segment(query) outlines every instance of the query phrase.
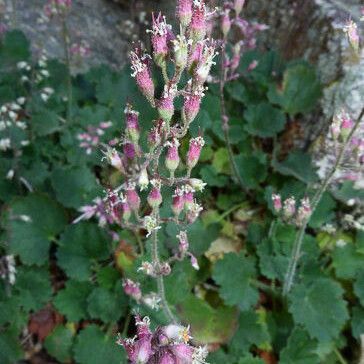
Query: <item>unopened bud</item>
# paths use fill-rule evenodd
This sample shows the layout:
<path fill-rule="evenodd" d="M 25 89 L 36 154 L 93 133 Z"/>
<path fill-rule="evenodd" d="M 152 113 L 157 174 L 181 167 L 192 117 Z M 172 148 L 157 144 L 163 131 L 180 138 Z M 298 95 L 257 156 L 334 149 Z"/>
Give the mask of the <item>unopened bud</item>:
<path fill-rule="evenodd" d="M 222 15 L 221 20 L 221 28 L 224 38 L 226 38 L 227 37 L 229 33 L 231 28 L 230 11 L 229 9 L 226 9 Z"/>
<path fill-rule="evenodd" d="M 281 196 L 278 194 L 272 194 L 272 198 L 274 210 L 278 213 L 282 209 L 282 205 Z"/>
<path fill-rule="evenodd" d="M 178 152 L 179 143 L 177 139 L 173 139 L 172 142 L 167 142 L 166 145 L 168 149 L 167 148 L 167 153 L 165 163 L 167 169 L 173 174 L 177 168 L 179 164 L 180 160 Z"/>
<path fill-rule="evenodd" d="M 137 301 L 138 301 L 141 299 L 142 295 L 139 283 L 136 283 L 129 279 L 125 279 L 123 282 L 123 288 L 125 293 Z"/>
<path fill-rule="evenodd" d="M 205 143 L 203 138 L 201 137 L 197 137 L 190 140 L 188 153 L 187 154 L 187 166 L 189 170 L 190 170 L 195 167 L 200 157 L 202 147 L 203 147 Z"/>
<path fill-rule="evenodd" d="M 193 0 L 178 0 L 177 9 L 177 17 L 182 25 L 185 29 L 190 24 L 192 16 L 192 8 Z"/>
<path fill-rule="evenodd" d="M 135 184 L 130 183 L 126 188 L 126 200 L 130 208 L 133 212 L 138 212 L 140 207 L 140 198 L 135 189 Z"/>
<path fill-rule="evenodd" d="M 141 191 L 145 190 L 147 187 L 149 183 L 149 179 L 147 171 L 145 167 L 140 173 L 138 180 L 138 186 L 139 186 Z"/>
<path fill-rule="evenodd" d="M 138 143 L 140 136 L 139 123 L 138 121 L 139 113 L 133 110 L 131 104 L 127 104 L 127 105 L 124 111 L 126 119 L 126 135 L 132 142 L 137 143 Z"/>
<path fill-rule="evenodd" d="M 289 219 L 293 217 L 296 211 L 296 202 L 294 197 L 290 197 L 284 201 L 283 210 L 283 214 L 286 219 Z"/>
<path fill-rule="evenodd" d="M 158 208 L 161 205 L 162 201 L 162 196 L 160 191 L 161 185 L 161 184 L 160 180 L 152 180 L 151 183 L 153 187 L 152 188 L 148 196 L 147 200 L 149 205 L 154 209 Z"/>
<path fill-rule="evenodd" d="M 234 0 L 234 9 L 237 16 L 240 15 L 241 12 L 244 6 L 245 2 L 245 0 Z"/>

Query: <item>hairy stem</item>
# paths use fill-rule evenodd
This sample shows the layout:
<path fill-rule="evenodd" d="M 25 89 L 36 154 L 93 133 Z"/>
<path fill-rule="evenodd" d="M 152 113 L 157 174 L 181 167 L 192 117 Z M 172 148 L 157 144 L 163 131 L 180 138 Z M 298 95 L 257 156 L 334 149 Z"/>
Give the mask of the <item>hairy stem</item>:
<path fill-rule="evenodd" d="M 72 101 L 73 97 L 72 84 L 71 68 L 70 45 L 70 41 L 69 34 L 66 17 L 64 15 L 62 18 L 62 36 L 63 40 L 64 50 L 65 61 L 67 69 L 67 123 L 69 124 L 72 120 Z"/>
<path fill-rule="evenodd" d="M 226 55 L 225 42 L 222 46 L 221 55 L 220 81 L 220 86 L 219 90 L 220 98 L 220 112 L 222 127 L 224 135 L 224 138 L 228 152 L 229 160 L 231 168 L 234 178 L 246 192 L 246 188 L 244 185 L 239 173 L 236 163 L 234 159 L 234 155 L 229 135 L 229 118 L 227 113 L 224 92 L 225 85 L 226 79 L 226 68 L 224 64 Z"/>
<path fill-rule="evenodd" d="M 283 295 L 286 296 L 290 291 L 292 287 L 297 267 L 297 265 L 301 255 L 301 250 L 306 229 L 312 215 L 316 209 L 324 193 L 327 189 L 331 182 L 336 172 L 340 167 L 344 158 L 345 154 L 353 136 L 358 128 L 359 128 L 360 122 L 364 115 L 364 107 L 360 113 L 342 148 L 336 160 L 335 164 L 318 189 L 314 195 L 311 204 L 311 208 L 312 212 L 310 216 L 303 222 L 296 236 L 293 246 L 292 254 L 289 263 L 283 287 Z"/>
<path fill-rule="evenodd" d="M 165 295 L 165 291 L 164 280 L 162 275 L 158 274 L 157 279 L 156 277 L 157 282 L 158 294 L 161 300 L 162 309 L 163 309 L 165 315 L 168 319 L 174 323 L 176 323 L 176 319 L 169 306 Z M 153 261 L 153 262 L 158 268 L 159 270 L 160 265 L 160 261 L 158 249 L 158 232 L 156 229 L 153 233 L 152 257 Z M 159 222 L 159 215 L 156 211 L 155 216 L 158 222 Z"/>

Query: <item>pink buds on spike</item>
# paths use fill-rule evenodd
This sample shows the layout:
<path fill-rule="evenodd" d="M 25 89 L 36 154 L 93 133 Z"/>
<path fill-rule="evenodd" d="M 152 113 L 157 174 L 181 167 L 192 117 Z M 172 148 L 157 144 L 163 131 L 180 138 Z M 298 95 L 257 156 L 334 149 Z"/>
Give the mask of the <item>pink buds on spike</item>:
<path fill-rule="evenodd" d="M 205 142 L 203 138 L 201 137 L 197 137 L 190 140 L 188 153 L 187 154 L 187 166 L 189 171 L 191 171 L 196 165 L 200 157 L 202 147 L 204 146 Z"/>
<path fill-rule="evenodd" d="M 192 17 L 190 25 L 190 36 L 194 43 L 196 43 L 199 41 L 204 39 L 206 34 L 207 25 L 206 24 L 206 8 L 204 2 L 204 0 L 194 0 L 193 3 L 193 8 Z"/>
<path fill-rule="evenodd" d="M 154 94 L 155 90 L 153 81 L 151 77 L 149 63 L 150 56 L 147 54 L 141 55 L 141 51 L 138 47 L 135 51 L 130 52 L 131 68 L 133 72 L 131 76 L 135 77 L 137 85 L 141 91 L 151 104 L 154 105 Z"/>
<path fill-rule="evenodd" d="M 157 65 L 162 66 L 165 64 L 166 57 L 168 54 L 168 43 L 167 45 L 168 37 L 168 30 L 169 26 L 166 22 L 166 18 L 160 13 L 156 16 L 152 13 L 152 30 L 147 30 L 152 34 L 151 38 L 153 49 L 153 53 L 154 59 Z"/>
<path fill-rule="evenodd" d="M 171 142 L 168 142 L 165 144 L 167 148 L 167 153 L 165 163 L 166 167 L 169 171 L 172 177 L 173 175 L 174 177 L 174 173 L 178 166 L 180 161 L 179 155 L 178 151 L 179 143 L 178 139 L 174 138 Z"/>
<path fill-rule="evenodd" d="M 176 15 L 180 22 L 182 26 L 182 27 L 187 28 L 191 21 L 192 15 L 192 10 L 193 0 L 178 0 Z"/>
<path fill-rule="evenodd" d="M 126 191 L 125 193 L 127 202 L 131 210 L 136 213 L 139 211 L 140 205 L 140 198 L 135 189 L 135 184 L 133 183 L 129 183 L 126 187 Z"/>
<path fill-rule="evenodd" d="M 156 179 L 152 180 L 151 179 L 152 188 L 148 196 L 147 200 L 149 205 L 154 209 L 158 208 L 161 205 L 162 201 L 162 197 L 160 189 L 161 189 L 161 181 Z"/>

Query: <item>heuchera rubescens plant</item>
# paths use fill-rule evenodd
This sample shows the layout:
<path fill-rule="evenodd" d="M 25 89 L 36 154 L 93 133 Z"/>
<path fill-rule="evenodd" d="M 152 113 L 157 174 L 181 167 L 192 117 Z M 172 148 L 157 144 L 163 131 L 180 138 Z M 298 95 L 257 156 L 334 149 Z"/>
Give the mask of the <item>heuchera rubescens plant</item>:
<path fill-rule="evenodd" d="M 172 28 L 161 13 L 152 15 L 152 29 L 147 31 L 151 34 L 152 56 L 137 46 L 130 54 L 132 74 L 140 90 L 152 107 L 158 111 L 159 117 L 153 124 L 147 135 L 148 145 L 147 150 L 142 146 L 141 139 L 142 130 L 139 125 L 139 112 L 135 110 L 130 101 L 125 108 L 125 133 L 121 139 L 122 154 L 110 145 L 105 146 L 104 159 L 124 176 L 124 182 L 114 190 L 109 190 L 105 198 L 95 200 L 95 204 L 81 208 L 83 213 L 77 221 L 97 216 L 101 225 L 116 224 L 137 234 L 146 230 L 146 238 L 151 237 L 151 261 L 145 261 L 138 270 L 157 281 L 158 293 L 144 295 L 138 283 L 126 278 L 123 283 L 125 293 L 140 303 L 146 304 L 155 308 L 161 306 L 170 325 L 158 328 L 153 334 L 149 328 L 149 318 L 135 317 L 138 333 L 136 338 L 125 340 L 121 338 L 117 341 L 125 347 L 131 363 L 203 363 L 207 354 L 206 349 L 193 346 L 189 342 L 188 329 L 178 324 L 178 320 L 168 304 L 165 294 L 164 277 L 170 274 L 173 263 L 188 257 L 194 269 L 199 269 L 197 259 L 189 250 L 188 236 L 185 227 L 197 220 L 202 208 L 195 200 L 195 193 L 203 190 L 205 184 L 201 180 L 191 177 L 191 172 L 196 165 L 205 142 L 201 134 L 190 139 L 188 151 L 184 157 L 180 156 L 180 141 L 186 137 L 190 126 L 198 114 L 205 89 L 204 85 L 214 64 L 216 42 L 207 38 L 207 21 L 209 14 L 204 1 L 180 0 L 177 6 L 177 17 L 180 23 L 178 35 L 174 34 Z M 166 222 L 173 222 L 180 228 L 176 238 L 179 244 L 178 249 L 169 259 L 162 261 L 159 254 L 159 231 Z M 174 190 L 171 207 L 171 216 L 161 218 L 160 209 L 163 203 L 163 190 Z M 154 72 L 162 74 L 164 85 L 161 95 L 156 94 L 157 86 L 153 77 Z M 182 109 L 176 113 L 175 104 L 178 97 L 183 101 Z M 139 191 L 149 190 L 145 202 Z M 144 249 L 142 242 L 139 249 L 143 255 Z"/>

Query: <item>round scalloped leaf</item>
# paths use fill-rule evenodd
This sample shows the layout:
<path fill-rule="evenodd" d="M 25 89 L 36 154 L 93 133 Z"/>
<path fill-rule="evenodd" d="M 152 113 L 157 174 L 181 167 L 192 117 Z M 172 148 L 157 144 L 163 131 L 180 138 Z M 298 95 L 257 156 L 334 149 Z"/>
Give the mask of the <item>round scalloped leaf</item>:
<path fill-rule="evenodd" d="M 88 305 L 88 311 L 91 317 L 95 319 L 100 319 L 104 322 L 107 323 L 119 320 L 121 316 L 124 312 L 127 304 L 127 300 L 125 294 L 123 294 L 120 282 L 120 289 L 112 291 L 102 287 L 98 287 L 93 290 L 87 299 Z"/>
<path fill-rule="evenodd" d="M 268 103 L 261 103 L 257 105 L 250 105 L 246 111 L 245 110 L 244 116 L 248 123 L 245 128 L 250 134 L 264 138 L 273 137 L 277 134 L 284 129 L 286 119 L 284 114 L 281 110 L 274 107 Z"/>
<path fill-rule="evenodd" d="M 98 326 L 92 324 L 83 329 L 78 336 L 74 348 L 75 359 L 78 364 L 98 364 L 102 363 L 113 364 L 118 364 L 126 362 L 124 349 L 118 346 L 115 342 L 115 338 L 110 337 L 105 335 Z"/>
<path fill-rule="evenodd" d="M 31 265 L 42 265 L 47 261 L 49 252 L 50 243 L 63 229 L 66 223 L 64 211 L 59 205 L 46 196 L 34 194 L 25 197 L 16 199 L 11 202 L 8 209 L 7 218 L 5 222 L 5 227 L 7 230 L 9 242 L 10 252 L 19 255 L 23 263 Z"/>
<path fill-rule="evenodd" d="M 339 284 L 332 280 L 327 278 L 321 278 L 307 285 L 302 283 L 296 286 L 290 294 L 290 305 L 289 310 L 292 314 L 295 322 L 302 325 L 307 331 L 311 337 L 323 342 L 333 340 L 339 336 L 340 332 L 349 316 L 345 302 L 343 299 L 343 290 Z"/>
<path fill-rule="evenodd" d="M 57 359 L 58 361 L 63 363 L 70 362 L 72 357 L 71 346 L 72 348 L 74 334 L 73 334 L 72 330 L 62 325 L 58 325 L 46 339 L 44 343 L 44 346 L 50 355 Z"/>
<path fill-rule="evenodd" d="M 36 311 L 40 309 L 51 299 L 52 291 L 49 274 L 47 270 L 43 268 L 29 267 L 19 267 L 16 278 L 16 283 L 14 287 L 18 293 L 19 297 L 19 304 L 27 311 L 31 310 Z"/>
<path fill-rule="evenodd" d="M 287 345 L 280 353 L 280 364 L 319 364 L 320 360 L 316 353 L 317 347 L 317 341 L 310 338 L 308 334 L 302 329 L 296 328 L 292 333 L 288 340 Z"/>
<path fill-rule="evenodd" d="M 80 282 L 71 280 L 67 282 L 65 288 L 58 292 L 57 296 L 55 297 L 54 304 L 58 311 L 62 314 L 66 316 L 69 321 L 76 322 L 80 320 L 88 318 L 87 307 L 87 298 L 90 293 L 92 289 L 91 283 L 87 282 Z"/>
<path fill-rule="evenodd" d="M 7 330 L 0 332 L 0 362 L 3 364 L 13 364 L 18 362 L 23 356 L 22 349 L 18 339 L 18 333 L 11 329 L 7 329 Z"/>
<path fill-rule="evenodd" d="M 76 224 L 67 227 L 59 242 L 60 246 L 57 253 L 58 263 L 60 267 L 64 270 L 69 277 L 82 281 L 86 281 L 90 278 L 92 265 L 95 261 L 106 259 L 109 256 L 106 233 L 100 229 L 97 225 L 87 222 Z"/>
<path fill-rule="evenodd" d="M 242 254 L 229 253 L 225 255 L 223 259 L 219 260 L 215 265 L 213 272 L 213 278 L 220 287 L 219 290 L 220 295 L 224 300 L 227 305 L 236 305 L 243 310 L 248 310 L 253 305 L 257 303 L 259 296 L 257 289 L 250 284 L 251 280 L 256 278 L 256 271 L 254 261 L 251 257 L 246 257 Z"/>

